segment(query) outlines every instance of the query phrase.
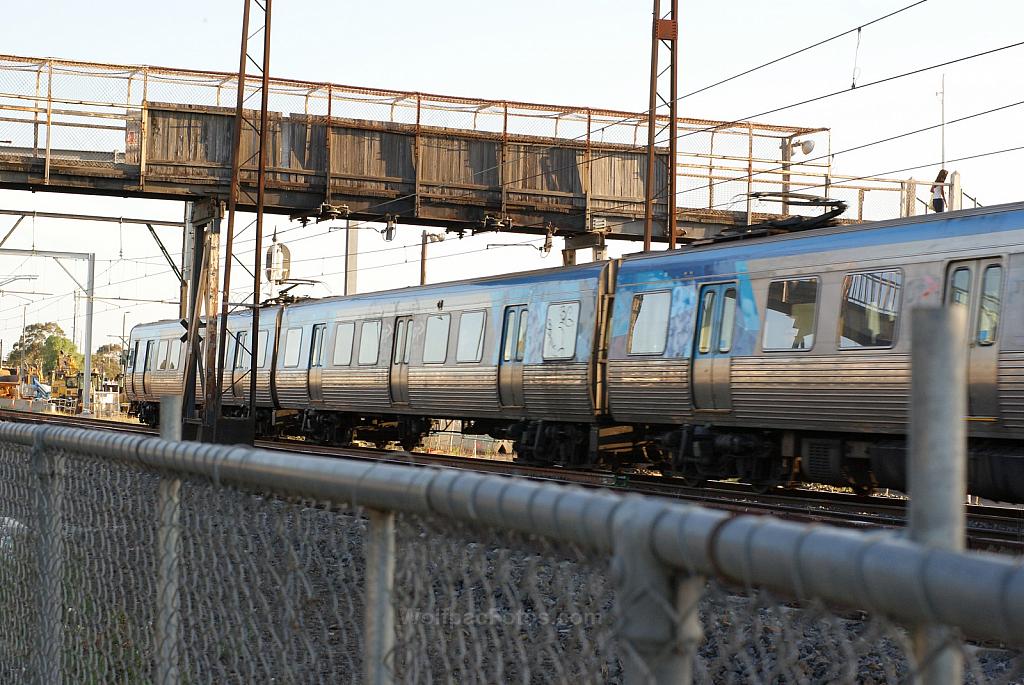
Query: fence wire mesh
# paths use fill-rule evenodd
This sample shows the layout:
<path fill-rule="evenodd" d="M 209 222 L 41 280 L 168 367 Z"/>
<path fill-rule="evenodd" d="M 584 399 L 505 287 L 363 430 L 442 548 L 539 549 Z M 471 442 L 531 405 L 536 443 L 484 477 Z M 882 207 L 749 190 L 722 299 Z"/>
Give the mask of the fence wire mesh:
<path fill-rule="evenodd" d="M 637 613 L 646 593 L 624 590 L 611 557 L 567 542 L 433 515 L 395 515 L 393 569 L 373 564 L 367 551 L 371 517 L 357 504 L 280 497 L 187 475 L 144 468 L 83 453 L 34 448 L 0 442 L 0 681 L 7 683 L 52 682 L 268 682 L 311 683 L 362 682 L 366 674 L 368 584 L 393 577 L 389 611 L 394 625 L 393 638 L 382 660 L 388 676 L 396 682 L 622 683 L 637 646 L 624 643 L 623 625 L 655 618 Z M 693 664 L 696 683 L 907 683 L 918 673 L 908 628 L 881 615 L 778 596 L 763 590 L 709 580 L 696 607 L 702 634 Z M 1024 682 L 1024 656 L 1010 645 L 966 641 L 963 648 L 968 684 Z M 663 607 L 674 624 L 688 622 L 688 604 Z"/>

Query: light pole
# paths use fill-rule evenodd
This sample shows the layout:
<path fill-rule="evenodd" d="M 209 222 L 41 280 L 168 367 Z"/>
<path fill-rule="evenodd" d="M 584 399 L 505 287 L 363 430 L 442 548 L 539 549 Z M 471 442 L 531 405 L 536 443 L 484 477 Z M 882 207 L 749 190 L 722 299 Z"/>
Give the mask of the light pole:
<path fill-rule="evenodd" d="M 441 242 L 445 239 L 445 234 L 436 234 L 423 231 L 421 235 L 420 277 L 420 285 L 426 285 L 426 271 L 427 249 L 428 243 Z"/>
<path fill-rule="evenodd" d="M 945 95 L 945 87 L 944 83 L 945 75 L 946 74 L 942 73 L 940 90 L 936 94 L 940 99 L 940 114 L 941 158 L 941 168 L 945 168 L 946 155 L 945 150 L 945 115 L 944 111 Z"/>

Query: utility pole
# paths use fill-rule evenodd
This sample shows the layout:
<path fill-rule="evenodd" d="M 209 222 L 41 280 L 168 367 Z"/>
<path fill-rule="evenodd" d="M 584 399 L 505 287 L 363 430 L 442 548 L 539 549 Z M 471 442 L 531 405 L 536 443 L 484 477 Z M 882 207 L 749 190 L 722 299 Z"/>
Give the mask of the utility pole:
<path fill-rule="evenodd" d="M 649 108 L 647 113 L 648 119 L 648 134 L 647 175 L 645 187 L 644 250 L 650 251 L 653 233 L 654 215 L 657 194 L 656 140 L 659 133 L 668 130 L 668 153 L 665 172 L 665 230 L 669 249 L 675 249 L 677 228 L 676 205 L 676 174 L 678 131 L 678 80 L 677 75 L 678 53 L 678 0 L 667 0 L 670 6 L 667 14 L 663 15 L 661 0 L 654 0 L 653 10 Z M 659 102 L 668 106 L 668 121 L 661 131 L 657 130 L 657 110 Z M 668 49 L 668 66 L 659 71 L 659 55 L 663 47 Z M 669 80 L 667 99 L 663 92 L 662 77 L 666 73 Z"/>
<path fill-rule="evenodd" d="M 941 158 L 941 168 L 945 168 L 946 157 L 945 144 L 945 112 L 944 108 L 945 100 L 945 74 L 942 73 L 940 91 L 935 94 L 940 97 L 940 112 Z"/>
<path fill-rule="evenodd" d="M 357 290 L 358 252 L 358 238 L 359 240 L 358 228 L 353 229 L 350 224 L 350 220 L 345 218 L 345 252 L 344 256 L 345 266 L 345 277 L 343 295 L 355 295 Z"/>
<path fill-rule="evenodd" d="M 27 305 L 23 305 L 23 311 L 22 334 L 20 340 L 20 347 L 19 370 L 18 376 L 19 378 L 19 384 L 22 380 L 24 370 L 25 354 L 25 338 L 27 309 Z"/>
<path fill-rule="evenodd" d="M 426 284 L 426 270 L 427 248 L 427 239 L 428 233 L 424 230 L 421 234 L 421 244 L 420 267 L 420 280 L 419 282 L 421 286 Z"/>
<path fill-rule="evenodd" d="M 420 285 L 426 285 L 426 271 L 427 249 L 428 243 L 435 242 L 441 242 L 445 239 L 445 234 L 435 234 L 422 231 L 421 238 L 420 273 Z"/>

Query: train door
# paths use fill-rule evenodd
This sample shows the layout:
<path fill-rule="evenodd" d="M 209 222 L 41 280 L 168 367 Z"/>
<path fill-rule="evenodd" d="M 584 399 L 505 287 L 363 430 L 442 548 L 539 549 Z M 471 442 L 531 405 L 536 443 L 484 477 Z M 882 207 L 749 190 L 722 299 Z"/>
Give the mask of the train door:
<path fill-rule="evenodd" d="M 146 341 L 145 356 L 142 368 L 142 389 L 144 395 L 148 395 L 152 387 L 152 369 L 156 364 L 156 341 L 151 340 Z"/>
<path fill-rule="evenodd" d="M 142 390 L 141 383 L 141 378 L 136 376 L 136 373 L 139 368 L 139 363 L 140 341 L 136 340 L 129 355 L 129 379 L 131 391 L 135 397 L 140 394 Z"/>
<path fill-rule="evenodd" d="M 949 265 L 946 282 L 946 302 L 950 307 L 965 307 L 968 345 L 968 412 L 970 417 L 978 419 L 997 419 L 999 415 L 998 394 L 998 340 L 1003 284 L 1003 267 L 1000 258 L 955 261 Z"/>
<path fill-rule="evenodd" d="M 408 368 L 411 355 L 411 350 L 413 339 L 413 332 L 412 317 L 396 317 L 392 359 L 389 375 L 389 383 L 391 400 L 393 404 L 408 404 L 409 400 L 408 391 Z"/>
<path fill-rule="evenodd" d="M 323 403 L 322 380 L 322 371 L 324 363 L 324 340 L 326 333 L 326 323 L 320 323 L 314 325 L 312 330 L 308 377 L 307 383 L 310 402 Z"/>
<path fill-rule="evenodd" d="M 235 342 L 230 360 L 231 372 L 231 395 L 238 400 L 244 399 L 246 390 L 248 386 L 246 382 L 249 369 L 248 356 L 247 331 L 235 331 L 230 334 Z"/>
<path fill-rule="evenodd" d="M 730 381 L 730 355 L 733 337 L 737 302 L 737 289 L 735 283 L 704 285 L 700 292 L 698 317 L 692 357 L 691 382 L 695 409 L 714 410 L 731 410 Z"/>
<path fill-rule="evenodd" d="M 527 329 L 528 315 L 527 307 L 523 305 L 506 307 L 504 319 L 502 338 L 502 352 L 499 363 L 499 396 L 502 407 L 524 407 L 523 392 L 523 362 Z"/>

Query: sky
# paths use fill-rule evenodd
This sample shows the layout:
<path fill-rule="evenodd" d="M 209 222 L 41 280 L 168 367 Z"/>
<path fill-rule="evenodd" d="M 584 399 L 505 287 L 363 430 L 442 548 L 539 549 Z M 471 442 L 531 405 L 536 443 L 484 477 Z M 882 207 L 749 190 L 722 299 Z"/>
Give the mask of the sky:
<path fill-rule="evenodd" d="M 651 3 L 604 0 L 470 0 L 357 2 L 309 0 L 275 5 L 272 29 L 272 76 L 464 96 L 642 111 L 647 108 Z M 829 128 L 833 152 L 940 123 L 940 90 L 944 75 L 946 121 L 1024 100 L 1024 45 L 874 86 L 874 81 L 1018 42 L 1024 7 L 1018 0 L 927 0 L 920 5 L 827 44 L 679 102 L 680 116 L 734 121 L 831 92 L 847 90 L 835 97 L 753 118 L 759 122 Z M 0 33 L 4 52 L 12 55 L 225 71 L 237 71 L 242 0 L 180 0 L 174 4 L 120 1 L 38 0 L 32 3 L 8 3 Z M 915 0 L 793 0 L 716 2 L 680 0 L 679 92 L 684 94 L 910 5 Z M 177 316 L 177 306 L 144 300 L 177 300 L 177 284 L 148 232 L 141 226 L 25 219 L 4 247 L 97 253 L 97 293 L 94 347 L 111 342 L 136 323 Z M 83 304 L 75 317 L 74 283 L 50 259 L 0 256 L 0 275 L 37 276 L 0 286 L 0 339 L 5 353 L 20 334 L 22 323 L 56 321 L 81 344 Z M 461 240 L 453 235 L 429 247 L 428 278 L 431 282 L 561 265 L 558 240 L 549 256 L 532 247 L 495 247 L 507 243 L 539 244 L 534 237 L 486 234 Z M 296 292 L 316 297 L 342 293 L 344 234 L 323 224 L 300 228 L 284 217 L 267 216 L 267 236 L 276 228 L 293 253 L 292 275 L 319 282 Z M 833 171 L 840 175 L 932 179 L 941 159 L 940 133 L 936 130 L 834 156 Z M 180 220 L 184 210 L 181 202 L 0 191 L 0 208 Z M 397 241 L 386 244 L 374 229 L 361 232 L 360 292 L 418 284 L 419 228 L 400 225 Z M 946 160 L 1024 145 L 1019 124 L 1024 105 L 946 126 Z M 1017 170 L 1024 161 L 1024 150 L 947 164 L 961 173 L 964 190 L 985 205 L 1023 200 Z M 172 255 L 180 254 L 181 236 L 177 228 L 158 229 Z M 612 244 L 612 257 L 638 249 L 636 243 Z M 0 216 L 0 231 L 6 233 L 15 218 Z M 67 267 L 84 281 L 84 267 L 70 263 Z"/>

